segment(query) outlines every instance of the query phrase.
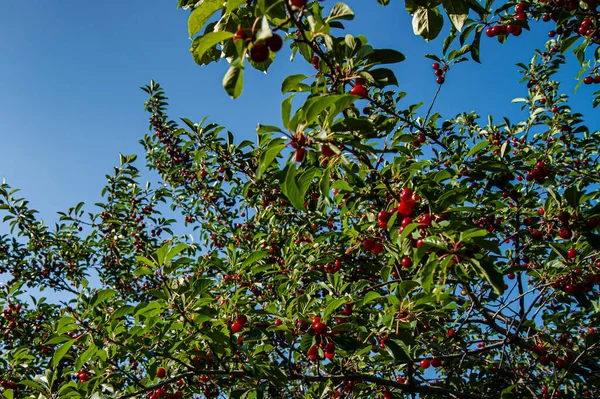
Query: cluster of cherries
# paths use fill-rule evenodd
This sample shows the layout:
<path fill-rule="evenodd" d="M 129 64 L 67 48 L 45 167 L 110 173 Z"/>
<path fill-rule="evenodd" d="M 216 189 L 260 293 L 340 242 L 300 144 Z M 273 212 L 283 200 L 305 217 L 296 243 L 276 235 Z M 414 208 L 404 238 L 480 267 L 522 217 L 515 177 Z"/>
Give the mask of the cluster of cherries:
<path fill-rule="evenodd" d="M 283 40 L 281 36 L 277 34 L 274 34 L 264 40 L 256 41 L 254 36 L 250 29 L 244 28 L 239 28 L 234 35 L 234 41 L 241 40 L 252 43 L 249 53 L 250 59 L 254 62 L 259 63 L 264 62 L 269 58 L 270 52 L 277 52 L 283 47 Z"/>
<path fill-rule="evenodd" d="M 493 26 L 488 27 L 485 32 L 487 37 L 505 36 L 509 34 L 513 36 L 520 36 L 522 32 L 522 27 L 516 24 L 512 24 L 500 24 Z M 518 21 L 526 21 L 527 17 L 526 10 L 528 4 L 521 2 L 515 8 L 515 12 L 514 19 Z"/>
<path fill-rule="evenodd" d="M 448 69 L 448 65 L 444 65 L 442 68 L 438 62 L 434 62 L 432 65 L 432 70 L 433 68 L 436 78 L 436 83 L 440 84 L 440 85 L 444 83 L 445 81 L 445 75 Z"/>
<path fill-rule="evenodd" d="M 231 330 L 233 333 L 237 333 L 241 331 L 248 321 L 247 317 L 243 314 L 240 314 L 236 316 L 236 320 L 231 326 Z"/>

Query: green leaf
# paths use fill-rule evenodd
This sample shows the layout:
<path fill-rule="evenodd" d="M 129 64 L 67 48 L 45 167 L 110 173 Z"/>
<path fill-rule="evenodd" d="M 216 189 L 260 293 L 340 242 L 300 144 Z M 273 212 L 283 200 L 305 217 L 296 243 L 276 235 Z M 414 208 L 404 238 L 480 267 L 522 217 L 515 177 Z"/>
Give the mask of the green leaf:
<path fill-rule="evenodd" d="M 492 287 L 494 292 L 501 296 L 504 291 L 504 282 L 502 272 L 501 274 L 492 262 L 485 262 L 481 263 L 476 259 L 472 258 L 468 259 L 469 263 L 473 266 L 477 275 L 484 278 Z"/>
<path fill-rule="evenodd" d="M 363 300 L 363 304 L 365 305 L 381 297 L 381 296 L 378 292 L 374 291 L 370 291 L 364 296 Z"/>
<path fill-rule="evenodd" d="M 490 142 L 486 140 L 479 142 L 473 146 L 469 152 L 467 153 L 467 157 L 470 157 L 474 155 L 490 144 Z"/>
<path fill-rule="evenodd" d="M 488 231 L 484 229 L 472 228 L 474 229 L 469 229 L 465 231 L 461 232 L 460 236 L 459 241 L 464 242 L 471 242 L 473 237 L 474 238 L 481 237 L 485 237 L 488 233 Z"/>
<path fill-rule="evenodd" d="M 76 341 L 75 339 L 71 339 L 60 346 L 54 353 L 52 361 L 53 366 L 56 367 L 61 360 L 72 347 Z"/>
<path fill-rule="evenodd" d="M 443 6 L 449 18 L 456 29 L 460 32 L 464 24 L 468 17 L 469 8 L 467 3 L 463 0 L 442 0 Z"/>
<path fill-rule="evenodd" d="M 205 0 L 197 7 L 196 7 L 189 17 L 188 20 L 188 32 L 190 39 L 199 32 L 214 13 L 221 9 L 223 6 L 223 0 Z"/>
<path fill-rule="evenodd" d="M 179 253 L 188 248 L 189 248 L 189 245 L 187 244 L 180 243 L 170 249 L 166 255 L 164 259 L 164 264 L 169 264 L 173 258 L 179 254 Z"/>
<path fill-rule="evenodd" d="M 334 299 L 330 302 L 327 305 L 323 313 L 322 318 L 325 322 L 328 320 L 330 315 L 341 306 L 346 304 L 348 300 L 341 298 L 337 298 L 339 299 Z"/>
<path fill-rule="evenodd" d="M 431 9 L 420 7 L 416 11 L 413 16 L 412 24 L 414 33 L 422 37 L 427 41 L 431 41 L 437 37 L 441 30 L 443 25 L 443 19 L 437 8 Z"/>
<path fill-rule="evenodd" d="M 293 92 L 306 92 L 310 91 L 310 86 L 306 84 L 300 82 L 308 77 L 302 74 L 296 74 L 292 75 L 286 77 L 282 83 L 282 87 L 281 89 L 282 93 Z"/>
<path fill-rule="evenodd" d="M 215 45 L 233 37 L 234 33 L 226 31 L 219 31 L 215 32 L 210 32 L 200 37 L 195 39 L 190 50 L 192 52 L 195 59 L 201 59 L 207 51 L 215 46 Z"/>
<path fill-rule="evenodd" d="M 285 128 L 293 131 L 296 129 L 297 123 L 292 126 L 290 126 L 290 120 L 292 104 L 293 99 L 295 95 L 291 95 L 289 96 L 283 100 L 281 108 L 282 108 L 282 124 Z"/>
<path fill-rule="evenodd" d="M 387 64 L 398 63 L 403 61 L 407 58 L 403 54 L 395 50 L 391 49 L 375 49 L 368 57 L 367 63 L 375 65 L 382 64 Z"/>
<path fill-rule="evenodd" d="M 563 195 L 564 199 L 572 208 L 577 209 L 579 208 L 581 196 L 582 194 L 577 188 L 576 186 L 569 186 L 565 191 Z"/>
<path fill-rule="evenodd" d="M 287 167 L 285 171 L 285 179 L 281 187 L 282 191 L 294 207 L 300 210 L 304 210 L 304 198 L 315 176 L 318 172 L 318 170 L 314 168 L 305 172 L 301 175 L 297 175 L 297 170 L 295 164 L 291 163 Z"/>
<path fill-rule="evenodd" d="M 243 74 L 243 68 L 232 64 L 223 79 L 223 86 L 227 93 L 233 98 L 237 98 L 241 95 L 243 88 L 244 83 Z"/>
<path fill-rule="evenodd" d="M 396 293 L 397 298 L 401 301 L 405 299 L 408 294 L 414 289 L 420 285 L 415 281 L 410 280 L 406 280 L 399 283 L 397 288 Z"/>
<path fill-rule="evenodd" d="M 95 308 L 96 307 L 102 302 L 111 298 L 115 295 L 116 295 L 117 291 L 112 289 L 105 289 L 107 290 L 102 290 L 97 292 L 92 299 L 91 304 L 91 308 Z"/>
<path fill-rule="evenodd" d="M 393 85 L 398 85 L 397 79 L 393 71 L 387 68 L 381 68 L 372 70 L 368 72 L 374 80 L 374 82 L 378 87 L 382 88 L 386 86 Z"/>
<path fill-rule="evenodd" d="M 385 342 L 385 347 L 387 351 L 395 360 L 402 361 L 406 361 L 410 360 L 410 356 L 407 351 L 403 347 L 403 343 L 394 339 L 390 339 Z"/>
<path fill-rule="evenodd" d="M 350 7 L 344 3 L 339 2 L 334 5 L 329 15 L 326 19 L 326 23 L 338 19 L 346 20 L 350 20 L 354 19 L 354 14 Z"/>
<path fill-rule="evenodd" d="M 75 368 L 76 370 L 80 370 L 87 362 L 97 351 L 98 349 L 96 345 L 92 342 L 88 349 L 78 357 L 75 364 Z"/>
<path fill-rule="evenodd" d="M 243 269 L 244 268 L 253 264 L 264 258 L 269 256 L 269 253 L 266 251 L 255 251 L 247 257 L 247 258 L 242 265 Z"/>
<path fill-rule="evenodd" d="M 261 155 L 259 159 L 259 164 L 257 172 L 257 177 L 260 177 L 267 169 L 275 159 L 280 153 L 283 148 L 287 145 L 286 142 L 287 140 L 284 138 L 277 138 L 270 141 L 267 147 Z"/>
<path fill-rule="evenodd" d="M 500 395 L 500 399 L 516 399 L 517 397 L 516 395 L 511 392 L 519 385 L 512 385 L 502 390 Z"/>

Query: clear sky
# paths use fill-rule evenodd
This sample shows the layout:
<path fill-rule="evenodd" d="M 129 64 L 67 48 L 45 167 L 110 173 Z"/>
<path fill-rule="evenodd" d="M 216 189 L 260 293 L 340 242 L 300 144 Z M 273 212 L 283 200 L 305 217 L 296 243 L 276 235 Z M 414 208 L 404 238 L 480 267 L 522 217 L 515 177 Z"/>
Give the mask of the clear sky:
<path fill-rule="evenodd" d="M 246 74 L 246 86 L 241 99 L 231 100 L 221 88 L 222 77 L 227 69 L 226 61 L 207 67 L 198 67 L 190 57 L 186 23 L 188 12 L 176 9 L 177 0 L 145 0 L 84 2 L 70 0 L 52 1 L 33 0 L 26 2 L 1 1 L 0 7 L 0 177 L 5 177 L 10 185 L 23 189 L 22 193 L 48 222 L 56 219 L 55 213 L 83 201 L 90 203 L 100 201 L 100 192 L 106 181 L 105 176 L 118 162 L 118 153 L 143 155 L 143 148 L 137 142 L 147 131 L 148 115 L 142 110 L 146 95 L 138 88 L 153 79 L 162 84 L 170 98 L 172 118 L 185 117 L 198 121 L 207 114 L 213 121 L 227 126 L 239 139 L 255 138 L 256 123 L 280 124 L 281 80 L 289 73 L 312 73 L 312 67 L 290 62 L 287 56 L 277 58 L 268 75 L 256 72 Z M 503 47 L 493 39 L 482 37 L 482 66 L 472 62 L 460 64 L 449 73 L 434 110 L 448 117 L 462 111 L 477 110 L 481 116 L 491 113 L 498 118 L 506 114 L 515 120 L 519 114 L 519 105 L 509 103 L 512 98 L 526 96 L 525 86 L 516 84 L 521 78 L 513 64 L 530 60 L 534 46 L 543 46 L 550 24 L 540 25 L 531 32 L 524 31 L 519 38 L 511 37 Z M 407 60 L 395 67 L 401 90 L 409 92 L 405 105 L 424 100 L 428 105 L 436 89 L 430 60 L 423 58 L 424 53 L 441 53 L 441 41 L 427 44 L 420 38 L 413 35 L 409 17 L 403 9 L 403 1 L 392 0 L 390 6 L 383 8 L 373 0 L 348 0 L 358 17 L 347 25 L 352 34 L 366 34 L 374 48 L 392 47 L 407 54 Z M 577 103 L 593 129 L 590 87 L 582 87 Z M 565 91 L 571 95 L 577 67 L 573 65 L 566 76 Z M 7 232 L 7 226 L 0 224 L 0 234 Z M 330 8 L 335 2 L 327 0 L 323 4 Z"/>

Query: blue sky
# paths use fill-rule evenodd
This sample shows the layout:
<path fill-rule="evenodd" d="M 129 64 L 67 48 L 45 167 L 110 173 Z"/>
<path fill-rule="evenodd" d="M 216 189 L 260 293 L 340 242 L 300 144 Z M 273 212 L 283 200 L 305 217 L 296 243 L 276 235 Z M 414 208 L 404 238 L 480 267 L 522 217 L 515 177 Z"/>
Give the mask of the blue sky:
<path fill-rule="evenodd" d="M 55 213 L 83 201 L 93 203 L 99 200 L 105 177 L 118 162 L 118 153 L 143 155 L 138 140 L 146 133 L 148 116 L 143 110 L 145 94 L 138 88 L 155 78 L 165 89 L 171 104 L 171 118 L 182 117 L 199 120 L 206 115 L 213 121 L 227 126 L 239 139 L 254 139 L 256 123 L 278 124 L 281 96 L 279 89 L 282 78 L 290 73 L 312 73 L 311 67 L 289 62 L 288 56 L 279 56 L 268 75 L 255 72 L 246 74 L 246 86 L 241 99 L 231 100 L 221 88 L 222 77 L 227 68 L 226 62 L 201 68 L 194 63 L 188 51 L 190 43 L 187 33 L 187 11 L 177 10 L 175 0 L 147 0 L 84 2 L 68 0 L 53 2 L 34 0 L 28 3 L 0 1 L 0 86 L 0 175 L 11 185 L 22 189 L 22 193 L 48 222 L 56 219 Z M 512 98 L 526 96 L 525 86 L 516 84 L 520 78 L 514 63 L 531 59 L 533 47 L 544 45 L 549 24 L 534 29 L 508 41 L 503 47 L 493 39 L 482 37 L 482 66 L 471 62 L 461 64 L 450 71 L 434 110 L 448 117 L 458 112 L 476 110 L 482 115 L 509 116 L 516 119 L 519 114 L 519 105 L 509 103 Z M 428 44 L 412 33 L 410 18 L 403 9 L 403 1 L 392 0 L 390 6 L 383 8 L 373 0 L 347 0 L 358 16 L 354 21 L 346 23 L 350 33 L 367 35 L 373 46 L 381 48 L 392 47 L 406 54 L 407 60 L 395 68 L 401 89 L 409 93 L 405 104 L 422 101 L 428 105 L 436 89 L 430 60 L 423 58 L 423 53 L 440 53 L 440 41 Z M 588 87 L 582 87 L 578 102 L 584 115 L 592 116 Z M 571 94 L 576 67 L 572 67 L 566 77 L 565 91 Z M 7 226 L 0 224 L 0 234 L 7 232 Z M 323 4 L 330 7 L 335 1 L 326 0 Z"/>

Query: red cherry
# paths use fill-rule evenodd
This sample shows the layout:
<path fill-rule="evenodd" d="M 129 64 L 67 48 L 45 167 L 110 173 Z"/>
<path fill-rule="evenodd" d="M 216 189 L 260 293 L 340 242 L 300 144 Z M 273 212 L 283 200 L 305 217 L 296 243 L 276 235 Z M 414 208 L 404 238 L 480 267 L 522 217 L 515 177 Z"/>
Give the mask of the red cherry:
<path fill-rule="evenodd" d="M 245 325 L 247 322 L 248 320 L 246 315 L 241 314 L 236 316 L 236 322 L 242 325 Z"/>
<path fill-rule="evenodd" d="M 583 81 L 585 85 L 590 85 L 594 82 L 594 78 L 591 76 L 586 76 Z"/>
<path fill-rule="evenodd" d="M 413 208 L 409 203 L 408 201 L 402 201 L 404 202 L 400 202 L 397 208 L 399 214 L 405 217 L 411 216 L 413 212 Z"/>
<path fill-rule="evenodd" d="M 390 216 L 389 212 L 385 211 L 387 210 L 383 210 L 379 212 L 378 216 L 378 220 L 381 221 L 386 222 L 389 220 Z"/>
<path fill-rule="evenodd" d="M 445 83 L 445 78 L 442 76 L 438 76 L 436 79 L 436 83 L 441 85 Z"/>
<path fill-rule="evenodd" d="M 273 34 L 273 35 L 265 40 L 265 42 L 269 49 L 274 52 L 277 52 L 282 48 L 283 44 L 283 39 L 277 34 Z"/>
<path fill-rule="evenodd" d="M 320 59 L 317 55 L 313 56 L 311 60 L 311 64 L 312 64 L 314 68 L 318 70 L 319 68 L 319 63 Z"/>
<path fill-rule="evenodd" d="M 543 232 L 539 230 L 535 230 L 531 233 L 532 239 L 537 240 L 541 240 L 543 237 Z"/>
<path fill-rule="evenodd" d="M 295 162 L 300 163 L 301 163 L 304 161 L 306 153 L 306 150 L 303 148 L 298 148 L 294 153 L 294 158 Z"/>
<path fill-rule="evenodd" d="M 402 266 L 405 268 L 409 268 L 411 267 L 413 263 L 412 259 L 408 257 L 404 257 L 401 262 Z"/>
<path fill-rule="evenodd" d="M 244 326 L 240 323 L 236 321 L 231 326 L 231 330 L 233 333 L 237 333 L 241 331 L 243 327 Z"/>
<path fill-rule="evenodd" d="M 440 64 L 438 62 L 434 62 L 432 65 L 432 69 L 435 70 L 439 70 L 440 68 Z"/>
<path fill-rule="evenodd" d="M 161 379 L 166 377 L 167 374 L 165 369 L 161 367 L 157 369 L 156 377 L 161 378 Z"/>
<path fill-rule="evenodd" d="M 247 29 L 241 28 L 236 31 L 236 32 L 233 39 L 236 40 L 245 40 L 249 38 L 250 38 L 249 31 L 248 33 Z"/>
<path fill-rule="evenodd" d="M 403 188 L 401 192 L 400 193 L 400 200 L 402 201 L 406 201 L 410 199 L 412 199 L 412 197 L 414 193 L 412 189 L 410 188 Z"/>
<path fill-rule="evenodd" d="M 570 239 L 572 235 L 572 233 L 570 229 L 565 227 L 563 228 L 561 228 L 558 233 L 559 237 L 563 239 Z"/>
<path fill-rule="evenodd" d="M 308 351 L 307 353 L 310 359 L 313 360 L 313 361 L 318 359 L 318 347 L 315 345 L 313 345 Z"/>
<path fill-rule="evenodd" d="M 378 254 L 382 252 L 384 248 L 382 244 L 377 242 L 371 251 L 372 253 L 377 255 Z"/>
<path fill-rule="evenodd" d="M 333 156 L 336 154 L 335 152 L 329 145 L 325 144 L 321 146 L 321 153 L 325 158 Z"/>
<path fill-rule="evenodd" d="M 569 259 L 573 259 L 577 257 L 577 250 L 573 248 L 572 248 L 568 250 L 567 254 Z"/>
<path fill-rule="evenodd" d="M 326 344 L 324 350 L 325 353 L 332 352 L 333 352 L 336 350 L 336 346 L 335 343 L 331 342 L 330 342 Z"/>
<path fill-rule="evenodd" d="M 452 328 L 450 328 L 446 334 L 446 335 L 448 338 L 453 336 L 455 334 L 455 330 Z"/>
<path fill-rule="evenodd" d="M 362 98 L 367 98 L 368 96 L 368 91 L 364 86 L 357 84 L 349 91 L 350 94 L 358 96 Z"/>
<path fill-rule="evenodd" d="M 442 363 L 440 359 L 438 358 L 433 358 L 431 361 L 431 365 L 435 368 L 436 368 L 440 367 Z"/>
<path fill-rule="evenodd" d="M 262 43 L 257 43 L 253 45 L 253 46 L 250 50 L 250 59 L 254 62 L 258 63 L 265 62 L 269 57 L 269 48 L 266 44 Z"/>
<path fill-rule="evenodd" d="M 385 391 L 383 394 L 383 398 L 386 399 L 392 399 L 393 397 L 392 393 L 389 391 Z"/>
<path fill-rule="evenodd" d="M 297 8 L 301 8 L 307 5 L 307 0 L 291 0 L 291 5 Z"/>
<path fill-rule="evenodd" d="M 313 329 L 316 334 L 321 335 L 325 334 L 327 331 L 327 326 L 323 323 L 319 321 L 318 322 L 312 324 Z"/>
<path fill-rule="evenodd" d="M 274 326 L 278 326 L 282 325 L 282 321 L 280 319 L 276 319 L 274 322 Z"/>
<path fill-rule="evenodd" d="M 419 364 L 422 369 L 426 369 L 430 367 L 431 363 L 429 359 L 422 359 Z"/>
<path fill-rule="evenodd" d="M 363 241 L 363 248 L 367 251 L 372 251 L 376 244 L 374 240 L 370 239 L 367 239 Z"/>

